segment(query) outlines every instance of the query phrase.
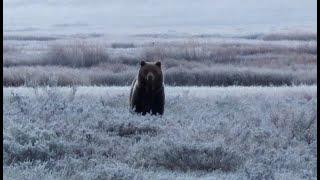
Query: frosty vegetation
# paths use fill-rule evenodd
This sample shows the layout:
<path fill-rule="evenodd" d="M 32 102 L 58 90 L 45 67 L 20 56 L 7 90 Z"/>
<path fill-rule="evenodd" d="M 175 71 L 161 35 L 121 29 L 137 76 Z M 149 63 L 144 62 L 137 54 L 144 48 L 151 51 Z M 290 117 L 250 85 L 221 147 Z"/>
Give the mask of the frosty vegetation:
<path fill-rule="evenodd" d="M 135 0 L 130 1 L 96 0 L 41 1 L 37 0 L 5 0 L 3 16 L 3 90 L 3 163 L 4 179 L 62 180 L 169 180 L 173 179 L 188 180 L 200 179 L 205 180 L 220 179 L 249 180 L 317 179 L 317 22 L 317 1 L 285 0 L 280 1 L 234 0 L 213 1 L 209 0 L 165 0 L 157 1 Z M 129 85 L 137 74 L 140 60 L 151 61 L 161 60 L 164 74 L 166 100 L 164 116 L 160 117 L 147 115 L 143 116 L 129 113 Z"/>
<path fill-rule="evenodd" d="M 219 36 L 212 34 L 184 35 L 164 34 L 140 34 L 132 35 L 123 40 L 110 41 L 106 35 L 100 34 L 82 34 L 66 36 L 59 35 L 45 36 L 17 35 L 4 35 L 4 69 L 3 86 L 42 86 L 54 84 L 58 86 L 83 85 L 114 85 L 121 86 L 130 84 L 137 72 L 140 60 L 152 61 L 161 60 L 164 66 L 165 82 L 169 85 L 187 86 L 191 85 L 202 86 L 222 86 L 239 85 L 248 86 L 255 85 L 264 86 L 273 85 L 278 86 L 283 85 L 316 84 L 317 50 L 317 34 L 309 32 L 303 33 L 294 33 L 255 34 L 243 36 Z"/>
<path fill-rule="evenodd" d="M 141 116 L 129 113 L 128 99 L 129 87 L 73 87 L 69 88 L 47 87 L 41 88 L 37 87 L 33 88 L 22 87 L 14 88 L 4 88 L 3 153 L 3 159 L 4 179 L 196 179 L 315 179 L 317 175 L 317 119 L 317 95 L 316 86 L 272 87 L 166 87 L 167 96 L 164 117 L 146 116 Z"/>

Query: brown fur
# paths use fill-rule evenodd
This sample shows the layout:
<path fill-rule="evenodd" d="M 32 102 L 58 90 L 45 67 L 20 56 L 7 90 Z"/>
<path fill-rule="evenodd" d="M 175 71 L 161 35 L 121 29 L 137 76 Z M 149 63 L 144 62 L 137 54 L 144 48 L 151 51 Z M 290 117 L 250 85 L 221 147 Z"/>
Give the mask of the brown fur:
<path fill-rule="evenodd" d="M 143 115 L 150 113 L 154 115 L 158 114 L 162 115 L 164 111 L 165 98 L 163 80 L 163 76 L 161 66 L 161 62 L 155 62 L 157 63 L 141 61 L 140 65 L 140 69 L 137 78 L 133 81 L 130 93 L 130 97 L 129 99 L 130 105 L 130 109 L 134 111 Z"/>

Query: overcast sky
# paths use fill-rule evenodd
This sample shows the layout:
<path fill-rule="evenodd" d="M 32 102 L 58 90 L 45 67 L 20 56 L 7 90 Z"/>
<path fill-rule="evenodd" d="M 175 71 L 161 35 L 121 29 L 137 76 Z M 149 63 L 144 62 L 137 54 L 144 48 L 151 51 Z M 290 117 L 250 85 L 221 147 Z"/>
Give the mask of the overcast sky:
<path fill-rule="evenodd" d="M 307 23 L 316 24 L 316 10 L 317 0 L 196 0 L 126 0 L 94 0 L 90 1 L 86 0 L 8 0 L 4 0 L 4 26 L 48 26 L 56 24 L 76 23 L 80 23 L 92 25 L 101 25 L 113 27 L 122 26 L 149 27 L 158 26 L 187 26 L 191 25 L 196 26 L 232 25 L 269 24 L 273 25 L 294 23 L 303 25 Z"/>

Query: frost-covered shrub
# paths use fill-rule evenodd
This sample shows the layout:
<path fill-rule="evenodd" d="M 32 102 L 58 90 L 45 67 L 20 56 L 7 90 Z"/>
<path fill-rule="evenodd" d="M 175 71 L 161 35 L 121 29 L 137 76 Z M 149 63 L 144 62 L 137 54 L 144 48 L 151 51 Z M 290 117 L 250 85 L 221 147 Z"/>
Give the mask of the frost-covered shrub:
<path fill-rule="evenodd" d="M 5 172 L 7 172 L 3 174 L 3 178 L 6 179 L 40 179 L 55 180 L 60 178 L 61 180 L 61 177 L 59 173 L 55 173 L 46 168 L 46 165 L 42 163 L 37 162 L 37 163 L 26 162 L 24 163 L 20 163 L 19 166 L 12 165 L 10 166 L 3 166 Z"/>
<path fill-rule="evenodd" d="M 245 169 L 245 173 L 246 173 L 248 179 L 275 179 L 274 175 L 274 171 L 273 171 L 272 167 L 266 165 L 262 163 L 256 163 L 255 165 L 251 167 L 251 166 Z"/>
<path fill-rule="evenodd" d="M 18 49 L 12 45 L 10 45 L 4 44 L 3 47 L 3 51 L 4 55 L 6 53 L 13 53 L 18 51 Z"/>
<path fill-rule="evenodd" d="M 277 33 L 267 34 L 262 37 L 263 40 L 270 41 L 288 40 L 306 41 L 316 41 L 317 39 L 317 33 L 305 33 L 299 32 L 301 33 Z"/>
<path fill-rule="evenodd" d="M 55 65 L 59 65 L 75 67 L 89 67 L 104 62 L 108 62 L 110 58 L 106 50 L 106 49 L 99 45 L 90 44 L 83 42 L 75 42 L 74 44 L 66 45 L 55 45 L 50 48 L 48 52 L 44 58 L 46 58 L 46 64 Z"/>
<path fill-rule="evenodd" d="M 159 131 L 157 127 L 147 126 L 142 126 L 140 127 L 135 125 L 131 123 L 126 124 L 122 123 L 123 124 L 115 124 L 110 126 L 105 129 L 108 131 L 114 133 L 119 136 L 124 137 L 128 137 L 136 135 L 140 135 L 147 134 L 147 135 L 156 136 Z M 103 126 L 102 122 L 99 126 Z"/>
<path fill-rule="evenodd" d="M 62 87 L 28 88 L 24 87 L 14 88 L 4 88 L 3 141 L 3 158 L 4 177 L 11 179 L 28 178 L 35 179 L 37 173 L 41 179 L 176 179 L 195 179 L 199 178 L 208 179 L 276 179 L 286 176 L 297 179 L 312 179 L 316 177 L 317 171 L 317 122 L 316 118 L 317 106 L 317 99 L 316 86 L 270 87 L 166 87 L 166 104 L 165 114 L 161 117 L 147 115 L 142 116 L 129 113 L 128 101 L 129 87 Z"/>
<path fill-rule="evenodd" d="M 204 41 L 198 40 L 188 41 L 186 39 L 172 41 L 152 43 L 146 42 L 141 45 L 130 48 L 111 48 L 107 45 L 100 42 L 87 40 L 42 44 L 35 43 L 28 46 L 6 42 L 4 48 L 4 69 L 3 86 L 39 86 L 52 85 L 51 77 L 55 77 L 57 86 L 84 85 L 129 85 L 136 74 L 141 60 L 152 61 L 161 60 L 168 85 L 204 85 L 208 86 L 217 85 L 225 86 L 234 85 L 241 85 L 245 86 L 258 85 L 316 84 L 317 50 L 317 42 L 296 42 L 291 44 L 281 43 L 267 43 L 221 42 Z M 125 46 L 130 42 L 115 46 Z"/>
<path fill-rule="evenodd" d="M 194 85 L 199 86 L 228 86 L 235 85 L 250 86 L 254 85 L 267 86 L 271 85 L 278 86 L 284 85 L 313 84 L 317 83 L 316 71 L 314 70 L 306 72 L 304 71 L 280 70 L 265 68 L 258 68 L 236 67 L 228 65 L 219 65 L 211 67 L 204 67 L 198 64 L 184 64 L 184 67 L 174 63 L 169 63 L 170 67 L 166 68 L 167 64 L 164 64 L 165 68 L 164 67 L 165 84 L 169 85 L 186 86 L 190 86 Z M 47 66 L 44 67 L 40 66 L 27 67 L 23 66 L 15 67 L 3 68 L 4 72 L 3 83 L 4 86 L 20 86 L 24 85 L 29 86 L 43 86 L 48 85 L 53 86 L 53 81 L 58 86 L 83 85 L 115 85 L 122 86 L 131 84 L 137 73 L 138 67 L 134 68 L 119 64 L 113 64 L 111 65 L 105 64 L 98 68 L 75 69 L 67 67 Z"/>
<path fill-rule="evenodd" d="M 132 57 L 120 56 L 113 59 L 116 59 L 113 61 L 119 62 L 123 63 L 122 64 L 134 66 L 138 65 L 140 62 L 142 60 L 136 57 Z"/>
<path fill-rule="evenodd" d="M 135 48 L 135 45 L 132 43 L 112 43 L 111 46 L 113 48 Z"/>
<path fill-rule="evenodd" d="M 280 54 L 287 55 L 291 53 L 298 53 L 302 54 L 304 53 L 317 55 L 317 46 L 312 44 L 301 45 L 294 47 L 289 47 L 277 45 L 252 44 L 232 43 L 211 44 L 203 43 L 195 41 L 183 43 L 177 44 L 163 44 L 152 47 L 146 48 L 141 52 L 141 58 L 145 59 L 158 60 L 174 59 L 178 60 L 182 60 L 211 63 L 228 64 L 241 64 L 242 59 L 238 57 L 252 55 L 259 55 L 270 54 L 275 55 Z M 281 62 L 282 58 L 277 61 Z M 296 55 L 297 58 L 300 55 Z"/>
<path fill-rule="evenodd" d="M 94 180 L 107 179 L 117 179 L 126 180 L 139 179 L 137 175 L 134 171 L 134 170 L 128 168 L 112 167 L 104 167 L 98 166 L 89 174 L 92 176 L 88 176 L 87 174 L 87 177 Z"/>
<path fill-rule="evenodd" d="M 188 86 L 194 85 L 199 86 L 203 85 L 206 86 L 228 86 L 232 85 L 253 86 L 251 85 L 262 86 L 274 85 L 277 86 L 281 85 L 304 84 L 312 84 L 316 83 L 317 78 L 300 74 L 297 72 L 284 71 L 267 69 L 258 69 L 240 68 L 236 68 L 229 66 L 215 66 L 217 67 L 198 69 L 187 69 L 179 67 L 173 68 L 168 69 L 165 73 L 165 83 L 169 85 Z"/>
<path fill-rule="evenodd" d="M 242 163 L 243 159 L 234 152 L 230 152 L 222 147 L 216 147 L 203 145 L 187 144 L 181 144 L 178 142 L 168 141 L 170 142 L 164 142 L 156 142 L 145 144 L 138 144 L 131 154 L 132 158 L 131 163 L 138 167 L 163 167 L 172 170 L 181 170 L 185 171 L 196 170 L 200 170 L 211 171 L 215 170 L 230 171 L 236 170 Z"/>
<path fill-rule="evenodd" d="M 9 40 L 26 41 L 51 41 L 59 39 L 59 38 L 52 36 L 38 36 L 26 35 L 20 36 L 22 35 L 7 35 L 2 38 L 5 40 Z"/>

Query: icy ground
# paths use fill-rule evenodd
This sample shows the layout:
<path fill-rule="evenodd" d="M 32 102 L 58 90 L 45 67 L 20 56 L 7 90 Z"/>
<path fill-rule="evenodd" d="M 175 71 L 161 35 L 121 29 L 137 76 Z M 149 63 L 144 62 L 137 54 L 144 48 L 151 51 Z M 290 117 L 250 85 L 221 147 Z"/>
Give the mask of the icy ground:
<path fill-rule="evenodd" d="M 130 114 L 128 110 L 128 101 L 129 87 L 26 88 L 4 88 L 4 126 L 3 131 L 4 179 L 192 179 L 316 179 L 317 175 L 316 129 L 317 93 L 316 86 L 298 86 L 291 87 L 166 87 L 166 99 L 165 114 L 161 117 L 142 116 Z"/>

